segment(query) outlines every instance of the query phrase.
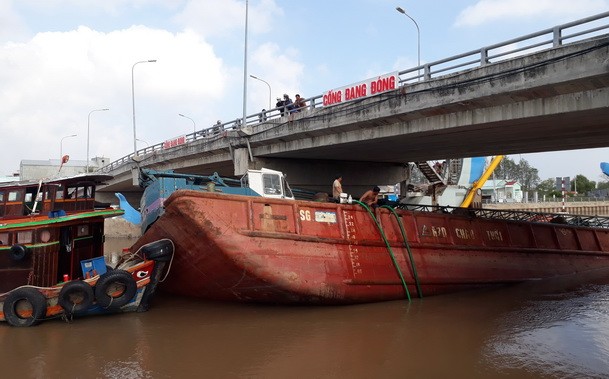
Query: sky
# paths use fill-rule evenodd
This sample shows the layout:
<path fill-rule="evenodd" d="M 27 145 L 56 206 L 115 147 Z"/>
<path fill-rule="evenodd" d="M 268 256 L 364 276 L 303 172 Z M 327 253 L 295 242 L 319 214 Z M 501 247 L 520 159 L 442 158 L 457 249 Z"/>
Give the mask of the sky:
<path fill-rule="evenodd" d="M 113 161 L 133 152 L 133 103 L 139 149 L 210 126 L 218 120 L 227 121 L 242 117 L 243 109 L 245 0 L 0 0 L 0 137 L 2 141 L 0 176 L 18 172 L 20 160 L 49 160 L 68 154 L 72 160 L 85 160 L 89 144 L 89 157 L 104 156 Z M 373 0 L 310 0 L 306 1 L 248 0 L 248 73 L 268 82 L 247 78 L 247 115 L 268 107 L 269 85 L 273 102 L 284 93 L 307 97 L 393 71 L 417 66 L 417 37 L 420 36 L 420 59 L 423 64 L 504 41 L 609 10 L 609 0 Z M 594 181 L 604 180 L 598 164 L 609 159 L 609 148 L 576 151 L 528 154 L 509 156 L 516 161 L 522 158 L 538 169 L 541 179 L 582 174 Z M 396 6 L 403 8 L 419 24 L 419 35 L 414 23 L 396 10 Z"/>

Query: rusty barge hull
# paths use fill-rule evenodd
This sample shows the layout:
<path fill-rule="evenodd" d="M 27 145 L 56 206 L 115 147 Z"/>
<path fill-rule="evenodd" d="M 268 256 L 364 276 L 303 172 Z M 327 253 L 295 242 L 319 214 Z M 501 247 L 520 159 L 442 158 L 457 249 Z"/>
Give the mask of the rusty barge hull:
<path fill-rule="evenodd" d="M 161 238 L 169 238 L 175 243 L 175 252 L 172 273 L 161 289 L 177 295 L 213 300 L 258 302 L 282 304 L 349 304 L 403 299 L 407 297 L 404 281 L 411 296 L 429 296 L 469 289 L 575 274 L 609 267 L 609 229 L 582 227 L 542 222 L 529 222 L 481 218 L 472 216 L 416 211 L 379 209 L 373 210 L 381 230 L 366 209 L 358 205 L 270 199 L 195 191 L 181 190 L 175 192 L 165 203 L 165 213 L 148 230 L 133 248 Z M 395 215 L 398 215 L 406 235 L 406 243 Z"/>

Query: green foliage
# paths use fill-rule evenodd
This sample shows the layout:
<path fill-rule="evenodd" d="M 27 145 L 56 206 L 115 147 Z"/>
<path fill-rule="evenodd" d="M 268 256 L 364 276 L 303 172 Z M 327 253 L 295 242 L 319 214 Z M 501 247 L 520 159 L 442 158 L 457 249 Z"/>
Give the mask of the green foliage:
<path fill-rule="evenodd" d="M 599 181 L 597 184 L 597 189 L 609 189 L 609 181 Z"/>
<path fill-rule="evenodd" d="M 506 156 L 502 161 L 495 171 L 495 177 L 508 180 L 517 180 L 522 186 L 522 191 L 528 191 L 534 189 L 539 184 L 540 180 L 537 169 L 533 167 L 524 159 L 520 159 L 519 163 L 515 163 L 513 160 Z"/>
<path fill-rule="evenodd" d="M 575 176 L 575 178 L 571 180 L 571 191 L 578 192 L 576 193 L 584 195 L 593 190 L 596 188 L 596 182 L 588 180 L 584 175 L 579 174 Z"/>
<path fill-rule="evenodd" d="M 555 187 L 555 179 L 546 179 L 538 184 L 536 188 L 537 191 L 540 196 L 552 197 L 553 196 L 560 197 L 561 195 L 561 191 L 557 191 Z"/>

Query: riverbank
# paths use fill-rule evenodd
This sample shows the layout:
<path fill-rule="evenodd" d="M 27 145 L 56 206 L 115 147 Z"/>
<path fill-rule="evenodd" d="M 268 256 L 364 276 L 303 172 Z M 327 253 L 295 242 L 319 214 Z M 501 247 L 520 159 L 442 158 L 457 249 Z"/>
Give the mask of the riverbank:
<path fill-rule="evenodd" d="M 135 225 L 127 221 L 122 217 L 114 217 L 106 219 L 104 223 L 105 237 L 108 238 L 135 239 L 139 238 L 141 236 L 140 225 Z"/>
<path fill-rule="evenodd" d="M 488 209 L 511 210 L 553 213 L 558 213 L 563 211 L 563 206 L 562 202 L 540 202 L 538 203 L 507 203 L 483 204 L 483 208 Z M 570 201 L 564 203 L 564 211 L 569 214 L 593 216 L 609 216 L 609 202 L 605 201 L 586 202 Z"/>

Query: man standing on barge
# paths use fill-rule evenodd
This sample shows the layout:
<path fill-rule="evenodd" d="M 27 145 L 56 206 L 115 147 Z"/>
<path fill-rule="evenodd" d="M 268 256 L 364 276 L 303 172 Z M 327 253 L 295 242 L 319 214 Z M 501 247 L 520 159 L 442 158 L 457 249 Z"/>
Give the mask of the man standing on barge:
<path fill-rule="evenodd" d="M 343 192 L 342 187 L 342 175 L 337 175 L 333 183 L 332 188 L 332 197 L 338 201 L 340 201 L 340 194 Z"/>

